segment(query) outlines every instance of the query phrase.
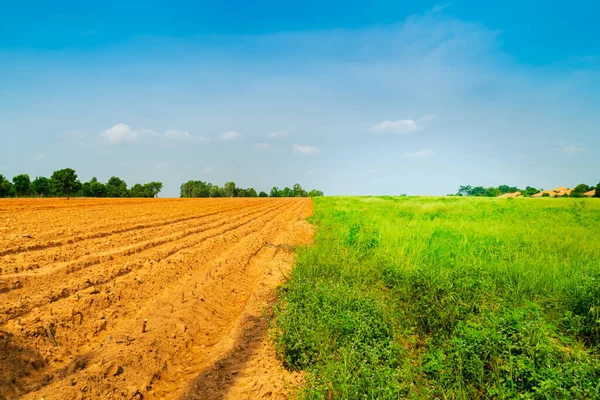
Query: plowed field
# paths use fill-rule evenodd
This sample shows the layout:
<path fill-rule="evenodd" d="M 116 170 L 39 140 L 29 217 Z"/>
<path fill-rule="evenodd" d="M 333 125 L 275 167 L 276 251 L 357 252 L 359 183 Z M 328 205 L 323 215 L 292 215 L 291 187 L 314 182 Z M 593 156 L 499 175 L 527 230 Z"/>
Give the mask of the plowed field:
<path fill-rule="evenodd" d="M 165 199 L 137 200 L 57 199 L 52 200 L 7 200 L 0 202 L 0 398 L 62 399 L 69 398 L 257 398 L 264 396 L 285 397 L 287 387 L 298 379 L 280 368 L 267 338 L 267 319 L 277 286 L 289 269 L 293 259 L 292 246 L 309 243 L 312 231 L 304 219 L 313 212 L 310 199 Z"/>

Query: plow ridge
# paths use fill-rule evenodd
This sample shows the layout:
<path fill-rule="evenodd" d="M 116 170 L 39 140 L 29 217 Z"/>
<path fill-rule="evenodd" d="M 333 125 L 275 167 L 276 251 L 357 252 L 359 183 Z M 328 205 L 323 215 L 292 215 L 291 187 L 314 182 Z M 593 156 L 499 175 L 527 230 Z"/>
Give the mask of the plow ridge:
<path fill-rule="evenodd" d="M 45 231 L 37 233 L 40 226 L 18 203 L 14 208 L 2 204 L 7 213 L 7 226 L 18 226 L 39 241 L 1 252 L 0 299 L 0 346 L 7 356 L 0 360 L 0 397 L 47 398 L 174 398 L 213 393 L 215 398 L 249 397 L 244 385 L 220 385 L 220 389 L 201 379 L 219 358 L 232 355 L 229 343 L 245 337 L 256 346 L 265 341 L 263 318 L 273 299 L 273 291 L 291 265 L 293 252 L 279 250 L 310 241 L 310 228 L 302 219 L 310 215 L 312 207 L 309 199 L 230 200 L 224 199 L 217 202 L 191 200 L 158 202 L 146 201 L 92 202 L 89 208 L 80 203 L 52 208 L 36 203 L 43 213 L 64 213 L 70 216 L 69 224 L 57 221 Z M 258 364 L 271 363 L 277 376 L 261 372 L 270 382 L 255 385 L 257 392 L 276 392 L 284 396 L 283 375 L 273 354 L 252 354 L 242 351 L 236 369 L 243 365 L 253 368 L 251 358 L 259 356 Z M 110 218 L 116 223 L 114 227 L 99 219 L 87 234 L 84 227 L 91 208 L 98 215 L 110 215 L 111 207 L 126 218 Z M 66 233 L 65 237 L 54 240 L 45 238 L 53 231 Z M 251 371 L 239 376 L 259 379 Z M 19 242 L 9 237 L 0 237 L 0 241 Z"/>

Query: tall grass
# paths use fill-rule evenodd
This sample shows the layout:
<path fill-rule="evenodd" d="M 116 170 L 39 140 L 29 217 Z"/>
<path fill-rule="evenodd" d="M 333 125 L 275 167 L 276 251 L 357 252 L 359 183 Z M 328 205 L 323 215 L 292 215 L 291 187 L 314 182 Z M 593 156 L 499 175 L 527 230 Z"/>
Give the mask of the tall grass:
<path fill-rule="evenodd" d="M 288 368 L 308 371 L 302 396 L 308 399 L 326 398 L 331 394 L 335 399 L 378 398 L 600 398 L 600 201 L 593 199 L 497 199 L 475 198 L 336 197 L 315 199 L 316 245 L 300 251 L 292 277 L 283 289 L 276 321 L 278 350 Z"/>

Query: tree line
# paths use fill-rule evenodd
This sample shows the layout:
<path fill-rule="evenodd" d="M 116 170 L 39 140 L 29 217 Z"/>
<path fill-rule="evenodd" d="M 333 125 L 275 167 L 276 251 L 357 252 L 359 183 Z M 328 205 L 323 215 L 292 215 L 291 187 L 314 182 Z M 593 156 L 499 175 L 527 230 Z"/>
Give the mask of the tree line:
<path fill-rule="evenodd" d="M 312 197 L 323 196 L 323 192 L 318 190 L 305 191 L 300 184 L 295 184 L 292 188 L 286 187 L 280 190 L 278 187 L 273 187 L 269 193 L 262 191 L 258 192 L 253 188 L 238 188 L 234 182 L 227 182 L 222 186 L 214 185 L 211 183 L 198 180 L 190 180 L 180 185 L 180 198 L 200 198 L 239 197 Z"/>
<path fill-rule="evenodd" d="M 124 180 L 113 176 L 105 183 L 99 182 L 95 176 L 88 182 L 81 183 L 73 169 L 65 168 L 54 172 L 50 178 L 40 176 L 31 181 L 28 174 L 21 174 L 13 177 L 12 182 L 0 174 L 0 198 L 13 197 L 115 197 L 140 197 L 151 198 L 156 197 L 163 187 L 162 182 L 151 182 L 143 184 L 136 184 L 129 188 Z"/>
<path fill-rule="evenodd" d="M 538 189 L 528 186 L 524 189 L 520 189 L 514 186 L 505 185 L 501 185 L 497 187 L 490 187 L 486 188 L 482 186 L 475 186 L 468 185 L 464 186 L 460 186 L 456 194 L 451 194 L 448 196 L 463 196 L 496 197 L 508 193 L 521 192 L 523 197 L 528 197 L 541 192 L 545 189 Z M 600 197 L 600 182 L 595 187 L 583 183 L 576 186 L 570 194 L 564 197 L 583 198 L 585 193 L 595 189 L 595 193 L 594 197 Z M 549 196 L 547 193 L 544 194 Z"/>

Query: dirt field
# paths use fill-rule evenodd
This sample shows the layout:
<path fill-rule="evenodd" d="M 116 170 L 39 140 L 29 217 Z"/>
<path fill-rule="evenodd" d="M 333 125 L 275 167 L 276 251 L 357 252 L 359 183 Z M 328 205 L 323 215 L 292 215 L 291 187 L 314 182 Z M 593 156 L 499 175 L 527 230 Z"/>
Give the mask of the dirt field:
<path fill-rule="evenodd" d="M 285 397 L 288 389 L 301 379 L 281 369 L 268 339 L 267 322 L 276 287 L 290 268 L 293 259 L 292 246 L 308 243 L 312 236 L 310 227 L 304 219 L 313 212 L 310 199 L 192 199 L 138 200 L 61 199 L 57 200 L 0 200 L 0 398 L 62 399 L 71 398 L 176 398 L 194 399 Z"/>

